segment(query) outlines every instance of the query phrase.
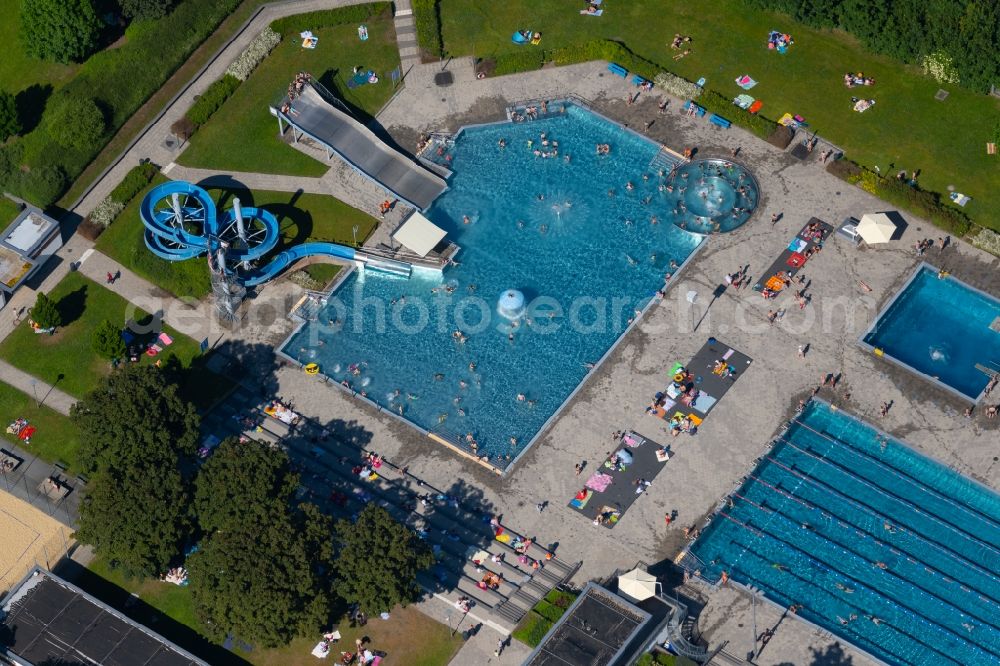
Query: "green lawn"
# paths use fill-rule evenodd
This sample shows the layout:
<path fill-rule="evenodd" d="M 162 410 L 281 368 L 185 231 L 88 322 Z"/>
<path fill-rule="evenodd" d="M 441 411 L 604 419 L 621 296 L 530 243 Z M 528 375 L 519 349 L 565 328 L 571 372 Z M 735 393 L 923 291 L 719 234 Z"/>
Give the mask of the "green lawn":
<path fill-rule="evenodd" d="M 25 54 L 21 38 L 21 21 L 20 16 L 21 0 L 0 0 L 0 15 L 3 19 L 0 23 L 0 43 L 4 44 L 4 53 L 0 61 L 0 89 L 16 94 L 32 86 L 51 86 L 56 89 L 63 83 L 71 79 L 77 69 L 77 65 L 66 65 L 34 59 Z"/>
<path fill-rule="evenodd" d="M 510 38 L 515 29 L 531 29 L 543 33 L 541 48 L 555 48 L 601 37 L 621 41 L 636 53 L 693 81 L 705 76 L 708 86 L 731 98 L 743 92 L 733 82 L 738 75 L 749 74 L 760 83 L 748 93 L 764 102 L 762 115 L 775 120 L 786 112 L 802 115 L 819 134 L 845 149 L 849 158 L 869 166 L 879 166 L 883 173 L 901 169 L 920 170 L 921 187 L 946 194 L 949 184 L 974 198 L 964 211 L 978 223 L 1000 230 L 1000 156 L 986 156 L 985 145 L 1000 115 L 1000 101 L 951 85 L 940 85 L 913 68 L 865 51 L 853 38 L 841 32 L 815 30 L 802 26 L 785 16 L 753 10 L 740 0 L 718 0 L 708 12 L 702 4 L 655 0 L 609 1 L 601 18 L 578 16 L 576 7 L 564 4 L 514 0 L 497 5 L 476 0 L 449 0 L 440 4 L 445 48 L 450 55 L 476 54 L 479 58 L 531 47 L 514 45 Z M 792 34 L 795 44 L 785 56 L 766 49 L 766 37 L 771 28 Z M 841 81 L 846 71 L 861 71 L 876 78 L 876 86 L 850 90 Z M 675 33 L 692 36 L 691 55 L 674 62 L 669 43 Z M 854 95 L 877 99 L 876 107 L 863 114 L 853 112 L 850 99 Z M 933 98 L 940 87 L 951 94 L 943 103 Z"/>
<path fill-rule="evenodd" d="M 573 602 L 577 595 L 562 591 L 554 588 L 528 612 L 513 631 L 512 636 L 516 639 L 532 647 L 537 647 L 550 629 L 561 617 Z"/>
<path fill-rule="evenodd" d="M 352 226 L 358 226 L 357 240 L 362 243 L 376 227 L 376 219 L 330 196 L 307 193 L 303 194 L 209 188 L 221 208 L 230 205 L 232 196 L 238 196 L 243 205 L 263 207 L 277 216 L 280 226 L 281 235 L 276 252 L 309 240 L 321 240 L 353 245 Z M 211 291 L 206 263 L 197 259 L 180 262 L 169 262 L 155 256 L 146 248 L 143 238 L 143 227 L 139 214 L 140 201 L 152 187 L 167 180 L 159 175 L 148 188 L 135 197 L 119 216 L 98 239 L 96 246 L 98 250 L 115 259 L 145 279 L 175 295 L 202 298 Z"/>
<path fill-rule="evenodd" d="M 14 436 L 0 430 L 0 439 L 15 444 L 49 462 L 61 462 L 66 464 L 71 472 L 76 470 L 77 461 L 76 454 L 79 444 L 80 434 L 73 422 L 67 417 L 51 409 L 44 404 L 39 409 L 34 395 L 28 395 L 0 381 L 0 427 L 4 428 L 19 417 L 25 418 L 38 429 L 31 438 L 30 444 L 19 441 Z M 44 400 L 44 392 L 40 390 L 38 396 L 39 400 Z"/>
<path fill-rule="evenodd" d="M 352 24 L 323 28 L 313 31 L 320 38 L 316 50 L 303 49 L 298 34 L 288 36 L 205 125 L 199 129 L 177 161 L 186 166 L 242 171 L 312 176 L 321 176 L 329 167 L 284 144 L 278 137 L 277 121 L 268 111 L 269 105 L 277 105 L 295 74 L 300 71 L 308 71 L 344 100 L 364 119 L 378 111 L 393 93 L 389 72 L 400 65 L 391 16 L 366 22 L 370 38 L 362 43 L 357 36 L 357 26 Z M 351 89 L 345 87 L 354 66 L 363 66 L 379 73 L 380 82 Z"/>
<path fill-rule="evenodd" d="M 147 623 L 157 610 L 175 622 L 168 626 L 162 621 L 150 625 L 181 646 L 213 664 L 224 666 L 249 662 L 256 665 L 313 666 L 318 662 L 310 653 L 319 636 L 299 637 L 283 648 L 231 653 L 197 634 L 198 624 L 188 589 L 154 580 L 141 581 L 128 579 L 99 557 L 89 567 L 89 572 L 77 584 L 93 595 L 119 608 L 132 592 L 146 603 L 126 610 L 126 614 Z M 345 618 L 338 626 L 343 639 L 334 649 L 352 649 L 356 637 L 369 636 L 374 647 L 389 653 L 382 663 L 388 666 L 446 666 L 462 644 L 461 634 L 451 637 L 448 627 L 433 620 L 412 607 L 393 609 L 390 621 L 373 620 L 364 627 L 351 628 Z"/>
<path fill-rule="evenodd" d="M 91 347 L 91 333 L 105 319 L 125 325 L 127 311 L 132 310 L 134 318 L 141 322 L 146 321 L 148 313 L 135 309 L 123 298 L 101 285 L 75 272 L 68 274 L 48 295 L 57 302 L 65 323 L 52 336 L 35 334 L 27 323 L 27 317 L 0 345 L 0 358 L 76 397 L 83 397 L 97 386 L 101 378 L 110 372 L 110 364 L 95 354 Z M 163 328 L 175 341 L 166 351 L 174 354 L 187 368 L 199 354 L 198 343 L 168 327 Z M 140 363 L 154 362 L 152 358 L 142 355 Z"/>
<path fill-rule="evenodd" d="M 0 195 L 0 231 L 6 228 L 20 212 L 20 207 L 14 202 L 1 194 Z"/>

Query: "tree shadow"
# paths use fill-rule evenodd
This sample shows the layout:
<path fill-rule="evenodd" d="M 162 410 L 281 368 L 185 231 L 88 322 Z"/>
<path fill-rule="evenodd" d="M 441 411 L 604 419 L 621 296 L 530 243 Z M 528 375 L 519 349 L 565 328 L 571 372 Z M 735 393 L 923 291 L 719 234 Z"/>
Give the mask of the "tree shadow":
<path fill-rule="evenodd" d="M 61 325 L 64 327 L 78 320 L 82 315 L 86 307 L 87 292 L 88 286 L 83 285 L 61 298 L 56 305 L 60 315 L 61 321 Z"/>
<path fill-rule="evenodd" d="M 825 648 L 810 648 L 812 659 L 809 666 L 851 666 L 853 663 L 853 656 L 847 653 L 844 648 L 839 642 L 835 642 L 826 646 Z"/>
<path fill-rule="evenodd" d="M 281 364 L 273 347 L 265 344 L 249 343 L 241 340 L 227 339 L 219 345 L 209 354 L 199 357 L 200 366 L 229 378 L 265 398 L 274 397 L 279 389 L 277 372 Z"/>
<path fill-rule="evenodd" d="M 26 135 L 38 126 L 46 104 L 53 91 L 53 86 L 49 84 L 34 84 L 17 93 L 15 100 L 15 106 L 21 128 L 21 134 Z"/>
<path fill-rule="evenodd" d="M 226 666 L 248 666 L 248 662 L 237 655 L 212 642 L 193 629 L 170 617 L 129 592 L 95 573 L 69 558 L 65 558 L 56 568 L 56 573 L 75 584 L 87 593 L 186 650 L 212 664 L 218 664 Z"/>

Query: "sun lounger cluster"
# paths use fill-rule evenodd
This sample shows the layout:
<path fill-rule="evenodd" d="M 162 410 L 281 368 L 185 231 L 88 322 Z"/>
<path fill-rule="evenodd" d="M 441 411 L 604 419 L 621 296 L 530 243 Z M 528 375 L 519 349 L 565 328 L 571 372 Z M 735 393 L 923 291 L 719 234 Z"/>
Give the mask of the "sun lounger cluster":
<path fill-rule="evenodd" d="M 822 250 L 825 241 L 833 230 L 832 226 L 816 218 L 812 218 L 790 242 L 786 248 L 769 269 L 762 274 L 761 280 L 754 285 L 753 289 L 761 293 L 765 299 L 776 298 L 783 290 L 792 285 L 794 278 L 810 258 Z"/>

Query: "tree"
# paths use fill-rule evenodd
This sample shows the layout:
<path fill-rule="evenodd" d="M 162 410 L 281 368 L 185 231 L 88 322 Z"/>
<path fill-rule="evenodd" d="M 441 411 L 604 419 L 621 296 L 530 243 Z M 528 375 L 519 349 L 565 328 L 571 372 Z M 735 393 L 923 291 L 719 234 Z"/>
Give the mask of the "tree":
<path fill-rule="evenodd" d="M 288 453 L 254 441 L 242 443 L 235 439 L 226 439 L 216 450 L 203 466 L 197 478 L 194 501 L 200 527 L 206 532 L 239 530 L 274 521 L 278 517 L 285 515 L 298 483 L 298 476 L 290 471 Z"/>
<path fill-rule="evenodd" d="M 172 0 L 121 0 L 122 13 L 131 20 L 142 20 L 159 19 L 166 15 L 172 4 Z"/>
<path fill-rule="evenodd" d="M 31 320 L 42 329 L 56 328 L 61 325 L 62 321 L 61 315 L 55 302 L 49 298 L 46 294 L 39 292 L 37 296 L 35 305 L 31 309 L 30 314 Z"/>
<path fill-rule="evenodd" d="M 65 64 L 74 61 L 81 61 L 95 49 L 100 29 L 100 23 L 90 0 L 21 0 L 21 15 L 22 37 L 26 53 L 37 58 L 51 60 Z"/>
<path fill-rule="evenodd" d="M 101 470 L 90 479 L 87 494 L 80 507 L 79 527 L 75 535 L 81 542 L 93 545 L 96 551 L 128 576 L 151 577 L 164 573 L 172 559 L 180 554 L 182 545 L 190 533 L 188 484 L 177 467 L 157 462 L 113 470 Z"/>
<path fill-rule="evenodd" d="M 370 503 L 362 510 L 356 522 L 345 520 L 338 521 L 335 528 L 338 554 L 335 563 L 335 592 L 348 602 L 357 602 L 365 613 L 371 614 L 386 611 L 398 604 L 404 605 L 413 599 L 416 591 L 416 574 L 434 564 L 432 550 L 409 529 L 397 521 L 382 507 Z"/>
<path fill-rule="evenodd" d="M 329 521 L 317 511 L 307 513 L 273 516 L 266 522 L 231 531 L 217 531 L 201 542 L 199 550 L 187 560 L 191 592 L 196 614 L 207 634 L 217 641 L 230 634 L 244 641 L 269 647 L 287 644 L 294 636 L 318 630 L 329 617 L 333 597 L 327 577 L 332 563 L 328 560 L 323 568 L 316 564 L 317 552 L 307 535 L 325 532 L 325 543 L 330 543 Z"/>
<path fill-rule="evenodd" d="M 106 129 L 106 123 L 104 114 L 93 99 L 74 95 L 63 95 L 55 102 L 46 122 L 48 132 L 61 146 L 83 150 L 91 149 L 98 144 Z"/>
<path fill-rule="evenodd" d="M 97 354 L 102 357 L 112 361 L 124 357 L 126 350 L 125 344 L 122 335 L 121 327 L 117 326 L 108 320 L 104 320 L 93 332 L 92 337 L 92 347 Z"/>
<path fill-rule="evenodd" d="M 18 134 L 21 130 L 21 126 L 16 106 L 14 95 L 6 91 L 0 91 L 0 143 L 6 141 L 10 136 Z"/>
<path fill-rule="evenodd" d="M 177 469 L 180 459 L 194 454 L 198 436 L 199 420 L 194 406 L 180 398 L 176 384 L 167 382 L 170 374 L 148 365 L 128 364 L 104 379 L 100 386 L 71 408 L 71 415 L 81 430 L 82 439 L 79 455 L 83 467 L 88 470 L 127 470 L 149 464 L 160 464 Z"/>

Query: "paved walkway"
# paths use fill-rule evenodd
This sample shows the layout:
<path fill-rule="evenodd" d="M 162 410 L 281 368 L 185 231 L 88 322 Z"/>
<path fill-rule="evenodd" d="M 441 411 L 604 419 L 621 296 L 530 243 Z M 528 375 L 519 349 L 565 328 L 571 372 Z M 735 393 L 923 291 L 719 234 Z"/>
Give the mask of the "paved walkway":
<path fill-rule="evenodd" d="M 18 389 L 27 395 L 37 397 L 41 404 L 65 415 L 69 415 L 70 407 L 75 403 L 76 399 L 55 387 L 26 373 L 5 361 L 0 360 L 0 375 L 5 383 Z"/>

